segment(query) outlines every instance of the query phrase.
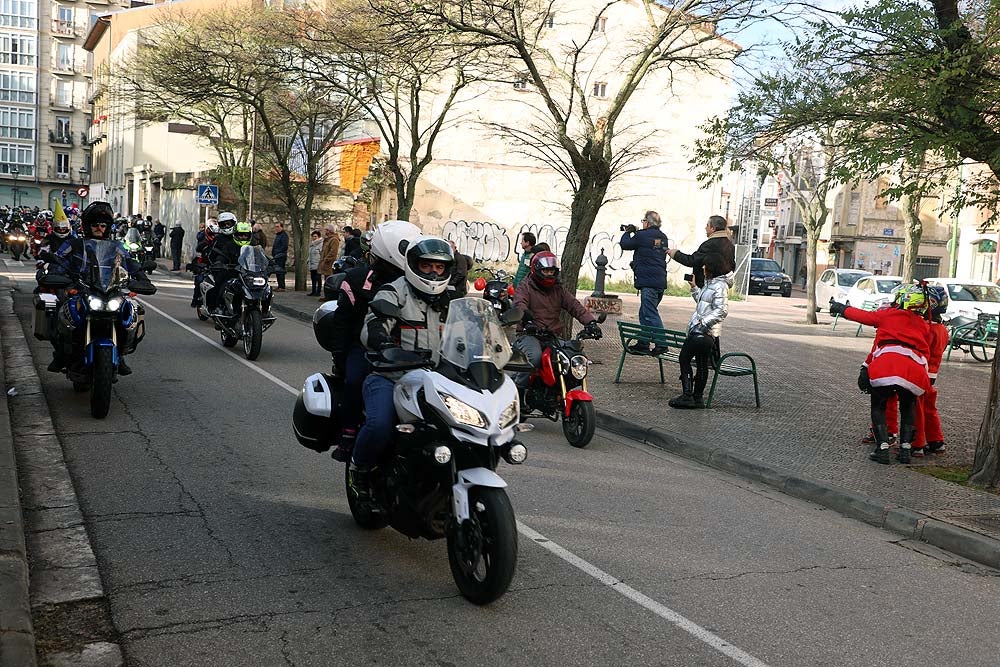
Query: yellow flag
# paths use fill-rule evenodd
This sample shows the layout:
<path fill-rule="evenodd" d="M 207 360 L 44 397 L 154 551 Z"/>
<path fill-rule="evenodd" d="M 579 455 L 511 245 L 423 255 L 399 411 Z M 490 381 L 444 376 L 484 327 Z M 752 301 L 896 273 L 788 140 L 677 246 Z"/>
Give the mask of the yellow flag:
<path fill-rule="evenodd" d="M 53 222 L 69 221 L 65 213 L 59 200 L 54 200 L 55 204 L 53 208 Z"/>

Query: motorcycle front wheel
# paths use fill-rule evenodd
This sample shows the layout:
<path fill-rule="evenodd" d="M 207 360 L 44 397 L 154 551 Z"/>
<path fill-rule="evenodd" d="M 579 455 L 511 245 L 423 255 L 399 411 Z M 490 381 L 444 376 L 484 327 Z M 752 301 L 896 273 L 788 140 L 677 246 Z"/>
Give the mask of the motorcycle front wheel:
<path fill-rule="evenodd" d="M 466 525 L 456 527 L 448 533 L 447 542 L 450 568 L 457 586 L 464 598 L 475 604 L 484 605 L 493 602 L 505 593 L 513 577 L 517 559 L 517 534 L 513 509 L 504 490 L 500 488 L 474 487 L 469 491 L 470 519 Z"/>
<path fill-rule="evenodd" d="M 20 259 L 21 253 L 17 251 L 12 251 L 12 257 L 14 261 L 20 261 Z"/>
<path fill-rule="evenodd" d="M 245 313 L 243 324 L 243 338 L 245 357 L 249 360 L 255 360 L 259 355 L 261 350 L 263 329 L 262 326 L 262 316 L 259 310 L 251 309 Z"/>
<path fill-rule="evenodd" d="M 93 377 L 91 388 L 91 413 L 94 418 L 103 419 L 109 413 L 113 381 L 114 367 L 112 358 L 113 350 L 109 347 L 98 347 L 94 350 Z"/>
<path fill-rule="evenodd" d="M 196 310 L 197 315 L 200 321 L 206 321 L 210 318 L 207 312 L 207 308 L 204 306 L 198 306 Z"/>
<path fill-rule="evenodd" d="M 569 416 L 563 416 L 562 424 L 564 435 L 571 446 L 579 448 L 587 447 L 593 436 L 596 426 L 596 414 L 592 401 L 575 401 L 571 408 Z"/>

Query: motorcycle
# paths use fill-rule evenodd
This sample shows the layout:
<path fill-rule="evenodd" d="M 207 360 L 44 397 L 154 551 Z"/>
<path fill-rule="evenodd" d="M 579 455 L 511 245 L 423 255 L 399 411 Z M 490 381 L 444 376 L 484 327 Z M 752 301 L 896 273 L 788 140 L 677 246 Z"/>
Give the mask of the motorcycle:
<path fill-rule="evenodd" d="M 142 268 L 147 274 L 151 274 L 156 268 L 152 242 L 143 238 L 139 231 L 135 228 L 129 228 L 126 233 L 124 241 L 124 245 L 129 254 Z"/>
<path fill-rule="evenodd" d="M 504 269 L 493 270 L 482 266 L 478 271 L 482 273 L 486 273 L 491 277 L 488 281 L 481 276 L 474 281 L 474 289 L 482 291 L 484 299 L 490 302 L 499 313 L 506 312 L 510 307 L 512 298 L 515 290 L 511 282 L 513 278 Z"/>
<path fill-rule="evenodd" d="M 519 423 L 517 387 L 502 371 L 512 352 L 494 308 L 482 299 L 468 297 L 452 301 L 442 335 L 439 362 L 434 365 L 429 351 L 409 352 L 394 348 L 370 356 L 376 371 L 406 371 L 395 387 L 393 397 L 399 423 L 372 480 L 373 502 L 361 502 L 351 484 L 349 466 L 344 466 L 348 505 L 356 524 L 370 530 L 389 525 L 410 538 L 446 539 L 450 570 L 461 594 L 474 604 L 487 604 L 504 595 L 513 577 L 517 556 L 517 532 L 514 513 L 504 488 L 508 485 L 495 471 L 501 459 L 511 464 L 524 463 L 528 450 L 515 437 L 518 432 L 531 431 L 532 425 Z M 295 431 L 300 443 L 311 448 L 331 430 L 331 422 L 338 419 L 329 376 L 317 373 L 307 378 L 296 404 Z"/>
<path fill-rule="evenodd" d="M 200 321 L 206 321 L 210 319 L 209 311 L 205 299 L 208 290 L 204 286 L 204 280 L 211 280 L 211 276 L 206 259 L 202 256 L 197 256 L 194 261 L 186 265 L 186 269 L 193 274 L 200 296 L 200 302 L 196 309 L 196 314 Z"/>
<path fill-rule="evenodd" d="M 582 339 L 599 339 L 599 334 L 592 334 L 585 329 L 580 331 L 573 340 L 564 340 L 544 328 L 530 321 L 525 324 L 523 334 L 536 337 L 542 346 L 541 363 L 538 369 L 530 368 L 531 375 L 521 400 L 526 416 L 531 417 L 536 410 L 538 415 L 554 421 L 562 421 L 563 433 L 570 445 L 579 448 L 587 447 L 593 436 L 596 428 L 596 417 L 592 395 L 588 392 L 586 379 L 591 362 L 583 352 Z M 607 316 L 603 314 L 598 317 L 598 323 L 603 323 Z"/>
<path fill-rule="evenodd" d="M 110 408 L 112 385 L 118 380 L 118 362 L 121 355 L 133 353 L 145 335 L 144 308 L 132 298 L 136 294 L 155 294 L 156 289 L 152 284 L 132 282 L 122 264 L 121 246 L 115 241 L 85 240 L 86 266 L 78 277 L 50 273 L 39 279 L 40 288 L 67 295 L 60 305 L 50 306 L 52 298 L 42 298 L 46 309 L 58 308 L 57 344 L 63 345 L 65 359 L 70 359 L 65 372 L 77 392 L 90 392 L 91 416 L 100 419 L 106 417 Z M 66 264 L 64 259 L 44 251 L 41 260 Z"/>
<path fill-rule="evenodd" d="M 7 243 L 14 261 L 19 261 L 22 256 L 27 256 L 28 238 L 25 229 L 21 226 L 15 223 L 10 226 L 8 233 L 6 237 Z"/>
<path fill-rule="evenodd" d="M 38 259 L 39 254 L 49 232 L 48 227 L 41 225 L 35 225 L 30 230 L 30 252 L 33 258 Z"/>
<path fill-rule="evenodd" d="M 276 319 L 270 312 L 272 292 L 267 279 L 270 268 L 270 262 L 259 246 L 245 246 L 241 250 L 237 263 L 230 267 L 236 271 L 236 276 L 227 280 L 221 289 L 222 310 L 210 311 L 209 315 L 220 332 L 222 345 L 227 348 L 234 347 L 242 339 L 244 346 L 244 355 L 249 360 L 255 360 L 260 355 L 263 333 L 273 325 Z M 207 305 L 207 294 L 215 286 L 214 277 L 209 274 L 202 283 L 202 303 Z"/>

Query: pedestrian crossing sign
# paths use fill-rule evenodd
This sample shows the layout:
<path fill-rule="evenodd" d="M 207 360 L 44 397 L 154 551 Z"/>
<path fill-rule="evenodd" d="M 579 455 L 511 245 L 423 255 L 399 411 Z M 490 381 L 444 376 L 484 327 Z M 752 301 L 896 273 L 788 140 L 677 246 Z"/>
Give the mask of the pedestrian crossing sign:
<path fill-rule="evenodd" d="M 217 206 L 219 203 L 219 197 L 218 186 L 207 184 L 199 184 L 197 187 L 197 200 L 199 205 L 212 206 Z"/>

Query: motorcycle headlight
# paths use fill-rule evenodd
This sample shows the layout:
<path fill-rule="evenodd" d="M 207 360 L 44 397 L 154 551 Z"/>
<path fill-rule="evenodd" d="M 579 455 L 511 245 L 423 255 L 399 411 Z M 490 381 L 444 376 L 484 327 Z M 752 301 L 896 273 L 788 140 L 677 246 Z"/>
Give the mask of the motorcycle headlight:
<path fill-rule="evenodd" d="M 455 420 L 459 423 L 481 428 L 486 427 L 486 420 L 480 412 L 471 406 L 450 395 L 443 396 L 444 403 Z"/>
<path fill-rule="evenodd" d="M 585 378 L 587 374 L 590 361 L 585 357 L 581 355 L 575 355 L 570 361 L 570 366 L 571 372 L 574 378 L 581 380 Z"/>
<path fill-rule="evenodd" d="M 115 311 L 119 310 L 123 302 L 123 299 L 119 297 L 114 297 L 116 298 L 109 299 L 106 304 L 106 309 L 109 311 Z"/>
<path fill-rule="evenodd" d="M 88 305 L 91 310 L 98 310 L 96 311 L 104 310 L 105 306 L 105 301 L 97 296 L 90 296 L 88 299 Z"/>
<path fill-rule="evenodd" d="M 262 277 L 254 277 L 252 280 L 252 285 L 256 287 L 262 287 L 267 284 L 267 280 Z"/>
<path fill-rule="evenodd" d="M 511 425 L 518 417 L 518 399 L 515 399 L 505 408 L 500 417 L 500 422 L 501 428 L 505 428 Z"/>

